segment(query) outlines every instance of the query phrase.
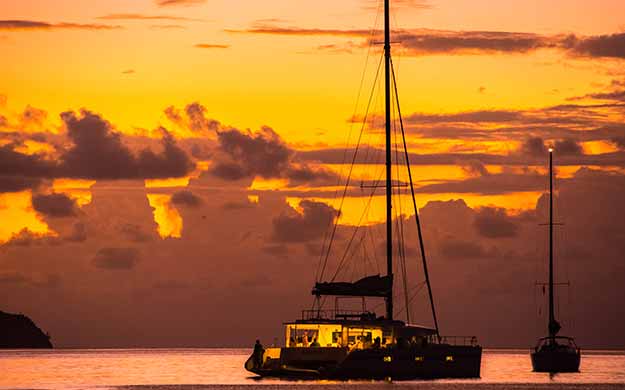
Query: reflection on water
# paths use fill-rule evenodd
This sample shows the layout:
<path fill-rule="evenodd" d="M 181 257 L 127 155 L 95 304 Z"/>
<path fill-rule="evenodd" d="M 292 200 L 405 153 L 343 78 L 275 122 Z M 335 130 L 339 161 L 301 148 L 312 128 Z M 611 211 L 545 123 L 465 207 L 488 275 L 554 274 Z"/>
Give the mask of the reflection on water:
<path fill-rule="evenodd" d="M 153 388 L 162 388 L 166 385 L 212 385 L 216 384 L 231 385 L 310 385 L 312 382 L 297 382 L 268 379 L 258 380 L 244 370 L 243 365 L 251 351 L 244 349 L 138 349 L 132 350 L 62 350 L 40 351 L 0 351 L 0 389 L 69 389 L 148 385 Z M 563 384 L 594 384 L 592 388 L 617 388 L 610 386 L 597 386 L 597 384 L 616 384 L 625 385 L 625 352 L 612 352 L 596 351 L 583 354 L 580 373 L 555 375 L 532 373 L 529 351 L 517 350 L 485 350 L 482 361 L 482 378 L 475 380 L 449 380 L 422 382 L 402 382 L 398 385 L 422 388 L 460 388 L 477 386 L 483 388 L 511 388 L 510 384 L 530 384 L 513 388 L 564 388 Z M 329 387 L 348 387 L 353 384 L 376 386 L 385 382 L 344 382 Z"/>

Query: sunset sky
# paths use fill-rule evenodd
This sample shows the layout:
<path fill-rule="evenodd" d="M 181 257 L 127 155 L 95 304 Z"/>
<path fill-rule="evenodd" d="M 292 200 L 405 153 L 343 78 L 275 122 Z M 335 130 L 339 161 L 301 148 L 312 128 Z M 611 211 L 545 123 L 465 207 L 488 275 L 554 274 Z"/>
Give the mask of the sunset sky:
<path fill-rule="evenodd" d="M 0 310 L 28 313 L 62 347 L 173 346 L 237 346 L 281 336 L 280 325 L 311 306 L 310 294 L 328 225 L 338 217 L 339 233 L 329 259 L 335 269 L 353 234 L 358 248 L 340 278 L 353 280 L 383 268 L 383 194 L 359 187 L 380 179 L 382 173 L 383 97 L 376 71 L 382 54 L 380 0 L 223 0 L 0 0 L 0 295 Z M 443 333 L 476 335 L 487 346 L 528 346 L 546 330 L 544 296 L 533 284 L 546 278 L 546 179 L 547 147 L 554 147 L 557 170 L 556 218 L 565 224 L 556 235 L 557 280 L 572 282 L 571 288 L 559 290 L 558 310 L 565 333 L 578 337 L 581 346 L 617 347 L 625 345 L 625 310 L 621 304 L 625 274 L 625 4 L 620 0 L 506 0 L 391 0 L 395 67 L 412 168 Z M 403 214 L 412 291 L 423 280 L 410 200 L 406 193 L 395 200 L 395 214 Z M 425 294 L 416 292 L 411 307 L 414 322 L 431 325 Z M 336 193 L 344 184 L 361 129 L 362 136 L 346 198 L 340 211 Z M 406 168 L 400 168 L 400 180 L 406 180 Z"/>

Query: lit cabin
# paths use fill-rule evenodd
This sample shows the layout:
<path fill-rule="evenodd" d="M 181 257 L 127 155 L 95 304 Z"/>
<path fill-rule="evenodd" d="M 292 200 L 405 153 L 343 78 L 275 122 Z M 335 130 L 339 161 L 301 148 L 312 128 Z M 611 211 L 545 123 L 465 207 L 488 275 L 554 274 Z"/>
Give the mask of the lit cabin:
<path fill-rule="evenodd" d="M 383 347 L 394 345 L 399 342 L 418 343 L 429 342 L 436 333 L 434 329 L 420 326 L 408 325 L 401 321 L 391 321 L 373 316 L 369 313 L 350 314 L 335 312 L 334 319 L 314 318 L 306 318 L 306 314 L 299 320 L 285 324 L 285 344 L 286 348 L 315 347 L 330 347 L 339 348 L 346 347 L 350 349 L 365 349 L 378 346 Z M 360 318 L 352 318 L 356 316 Z"/>

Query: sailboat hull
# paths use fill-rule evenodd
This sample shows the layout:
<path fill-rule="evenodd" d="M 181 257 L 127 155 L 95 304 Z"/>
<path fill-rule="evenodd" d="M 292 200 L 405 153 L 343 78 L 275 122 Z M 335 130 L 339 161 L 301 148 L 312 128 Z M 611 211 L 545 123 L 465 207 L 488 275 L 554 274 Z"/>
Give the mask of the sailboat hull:
<path fill-rule="evenodd" d="M 345 348 L 281 348 L 279 359 L 272 359 L 263 363 L 262 367 L 253 367 L 253 356 L 245 366 L 248 370 L 261 376 L 306 379 L 332 379 L 337 380 L 360 379 L 380 379 L 391 378 L 397 380 L 455 378 L 480 378 L 482 348 L 478 346 L 460 346 L 444 344 L 431 344 L 427 346 L 412 347 L 404 349 L 394 348 L 362 349 L 350 351 Z"/>
<path fill-rule="evenodd" d="M 580 362 L 580 352 L 578 351 L 567 349 L 563 349 L 561 350 L 541 350 L 532 352 L 531 357 L 533 369 L 536 372 L 562 373 L 573 372 L 579 372 Z"/>

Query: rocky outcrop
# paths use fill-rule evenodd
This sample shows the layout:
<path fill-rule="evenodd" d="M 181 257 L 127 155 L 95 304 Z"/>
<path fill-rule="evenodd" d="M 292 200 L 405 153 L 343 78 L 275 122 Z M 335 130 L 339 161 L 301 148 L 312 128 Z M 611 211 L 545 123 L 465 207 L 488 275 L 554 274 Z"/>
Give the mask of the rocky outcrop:
<path fill-rule="evenodd" d="M 35 324 L 31 319 L 26 316 L 19 314 L 12 314 L 0 311 L 0 349 L 18 349 L 51 348 L 53 347 L 50 341 L 50 337 L 39 328 Z"/>

